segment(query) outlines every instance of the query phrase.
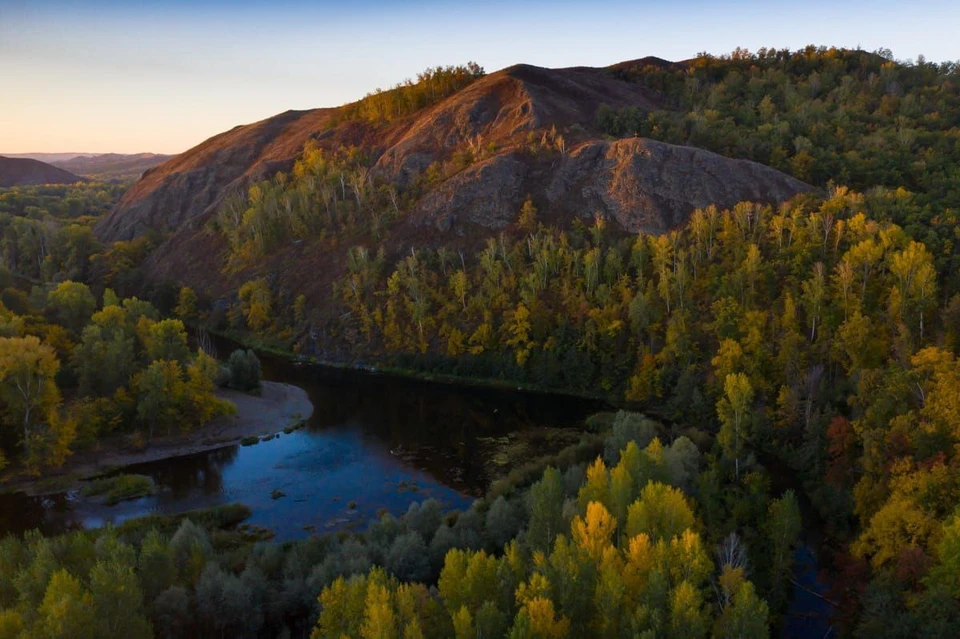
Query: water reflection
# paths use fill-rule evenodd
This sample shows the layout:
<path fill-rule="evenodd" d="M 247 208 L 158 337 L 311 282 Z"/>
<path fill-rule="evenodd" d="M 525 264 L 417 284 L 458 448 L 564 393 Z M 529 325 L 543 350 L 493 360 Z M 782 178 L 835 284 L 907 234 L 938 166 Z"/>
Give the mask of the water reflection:
<path fill-rule="evenodd" d="M 254 509 L 250 522 L 273 529 L 280 539 L 294 539 L 314 532 L 363 525 L 382 508 L 399 514 L 413 502 L 434 496 L 450 508 L 462 508 L 485 489 L 492 477 L 488 448 L 479 444 L 478 438 L 499 436 L 529 426 L 573 426 L 599 407 L 594 401 L 493 389 L 480 389 L 306 366 L 296 366 L 282 359 L 264 358 L 264 378 L 303 386 L 314 405 L 314 414 L 305 428 L 250 447 L 233 446 L 206 453 L 130 466 L 123 471 L 152 476 L 160 489 L 156 495 L 108 507 L 66 494 L 38 500 L 21 495 L 0 495 L 0 531 L 20 531 L 37 526 L 47 534 L 83 525 L 97 526 L 151 513 L 172 513 L 240 501 Z"/>

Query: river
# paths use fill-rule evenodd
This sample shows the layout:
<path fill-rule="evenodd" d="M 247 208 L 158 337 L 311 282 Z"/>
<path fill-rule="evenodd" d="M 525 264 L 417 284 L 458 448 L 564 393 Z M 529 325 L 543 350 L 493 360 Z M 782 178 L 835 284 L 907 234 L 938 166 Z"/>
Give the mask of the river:
<path fill-rule="evenodd" d="M 498 452 L 490 441 L 527 428 L 579 426 L 587 415 L 603 407 L 597 402 L 570 397 L 439 383 L 293 363 L 283 358 L 262 357 L 264 379 L 294 384 L 306 390 L 314 406 L 314 414 L 303 429 L 248 447 L 236 445 L 193 455 L 124 467 L 123 472 L 152 476 L 159 490 L 155 495 L 110 506 L 79 496 L 76 491 L 35 498 L 20 493 L 0 495 L 0 534 L 38 528 L 47 535 L 82 527 L 95 527 L 149 514 L 171 514 L 228 503 L 244 503 L 253 510 L 247 523 L 271 529 L 280 541 L 348 528 L 362 527 L 383 510 L 400 515 L 413 502 L 435 497 L 447 508 L 465 508 L 495 479 L 493 457 Z"/>

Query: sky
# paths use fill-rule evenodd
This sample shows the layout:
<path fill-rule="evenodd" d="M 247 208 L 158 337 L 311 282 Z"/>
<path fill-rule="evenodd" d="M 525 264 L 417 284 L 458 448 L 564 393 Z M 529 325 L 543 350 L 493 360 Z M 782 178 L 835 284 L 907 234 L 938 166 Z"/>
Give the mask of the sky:
<path fill-rule="evenodd" d="M 562 0 L 417 1 L 349 0 L 339 2 L 290 0 L 142 0 L 136 1 L 0 0 L 0 153 L 58 152 L 179 153 L 224 130 L 286 111 L 344 104 L 378 87 L 389 87 L 430 66 L 477 62 L 489 72 L 520 62 L 550 67 L 606 65 L 651 55 L 679 61 L 701 52 L 728 53 L 738 46 L 753 50 L 764 46 L 796 49 L 809 44 L 891 50 L 897 59 L 960 60 L 960 3 L 941 1 L 904 3 L 887 0 L 808 1 L 800 3 L 665 0 L 575 3 Z"/>

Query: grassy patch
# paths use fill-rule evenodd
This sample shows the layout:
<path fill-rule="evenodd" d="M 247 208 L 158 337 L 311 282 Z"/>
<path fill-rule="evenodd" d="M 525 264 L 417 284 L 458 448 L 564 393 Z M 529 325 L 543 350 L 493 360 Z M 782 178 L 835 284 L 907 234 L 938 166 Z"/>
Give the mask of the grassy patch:
<path fill-rule="evenodd" d="M 257 444 L 261 441 L 259 436 L 248 436 L 241 439 L 240 444 L 242 446 L 252 446 Z"/>
<path fill-rule="evenodd" d="M 174 534 L 184 520 L 188 519 L 202 528 L 209 530 L 221 530 L 233 528 L 249 517 L 253 513 L 248 506 L 241 504 L 229 504 L 211 508 L 189 511 L 173 515 L 151 515 L 126 521 L 117 527 L 119 533 L 132 536 L 145 535 L 148 530 L 155 529 L 167 536 Z"/>
<path fill-rule="evenodd" d="M 99 497 L 108 505 L 113 505 L 125 500 L 134 499 L 154 494 L 156 488 L 153 479 L 143 475 L 128 474 L 108 477 L 91 481 L 81 489 L 81 494 L 86 497 Z"/>

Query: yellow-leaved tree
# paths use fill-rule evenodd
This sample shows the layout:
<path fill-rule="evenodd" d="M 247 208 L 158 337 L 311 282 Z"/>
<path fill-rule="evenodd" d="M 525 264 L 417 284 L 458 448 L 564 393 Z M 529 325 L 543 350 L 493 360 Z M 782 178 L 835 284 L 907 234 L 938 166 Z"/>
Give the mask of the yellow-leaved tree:
<path fill-rule="evenodd" d="M 71 426 L 75 426 L 71 421 L 62 419 L 58 412 L 62 398 L 54 380 L 60 366 L 54 350 L 34 336 L 0 338 L 0 398 L 3 410 L 3 426 L 17 430 L 26 463 L 29 469 L 35 473 L 43 463 L 60 464 L 69 452 Z"/>

